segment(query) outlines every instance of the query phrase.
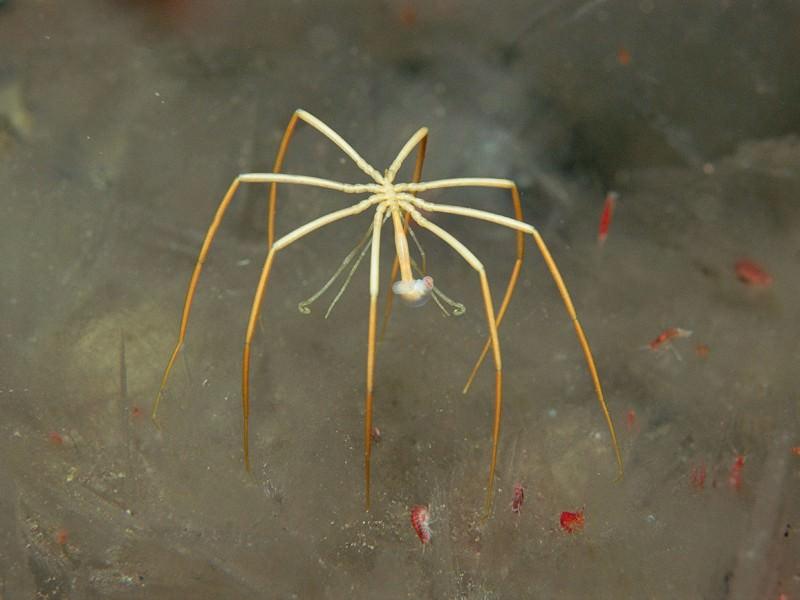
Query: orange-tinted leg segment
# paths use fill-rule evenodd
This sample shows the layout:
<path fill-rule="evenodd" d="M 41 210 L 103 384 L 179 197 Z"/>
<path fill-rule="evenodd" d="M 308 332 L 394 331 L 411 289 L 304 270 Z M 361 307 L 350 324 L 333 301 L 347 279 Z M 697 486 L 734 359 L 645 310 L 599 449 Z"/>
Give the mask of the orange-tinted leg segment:
<path fill-rule="evenodd" d="M 370 507 L 370 500 L 371 480 L 370 476 L 372 429 L 373 399 L 375 361 L 375 347 L 377 304 L 377 297 L 371 295 L 370 300 L 368 335 L 367 372 L 365 406 L 364 430 L 365 440 L 365 463 L 364 467 L 365 481 L 365 509 L 368 511 Z"/>
<path fill-rule="evenodd" d="M 568 291 L 559 271 L 544 241 L 538 231 L 534 230 L 532 235 L 557 287 L 563 302 L 573 324 L 589 370 L 598 401 L 607 423 L 618 466 L 618 478 L 622 478 L 624 474 L 623 464 L 612 419 L 606 403 L 593 356 L 587 339 L 579 321 Z"/>
<path fill-rule="evenodd" d="M 247 328 L 243 353 L 242 372 L 242 407 L 243 427 L 242 431 L 243 439 L 243 456 L 246 469 L 250 471 L 249 454 L 249 414 L 250 410 L 249 399 L 249 372 L 251 345 L 256 325 L 275 255 L 275 249 L 270 249 L 261 274 L 253 302 Z"/>
<path fill-rule="evenodd" d="M 238 176 L 232 183 L 219 205 L 205 237 L 192 274 L 185 299 L 182 315 L 178 339 L 164 372 L 157 396 L 152 409 L 151 418 L 157 424 L 157 413 L 162 395 L 165 388 L 171 371 L 184 342 L 193 300 L 196 289 L 202 269 L 212 242 L 218 230 L 225 213 L 235 194 L 240 184 Z"/>
<path fill-rule="evenodd" d="M 507 286 L 502 302 L 497 314 L 497 326 L 499 327 L 505 314 L 514 292 L 515 288 L 524 259 L 524 232 L 516 230 L 516 259 Z M 491 340 L 488 336 L 483 349 L 472 370 L 461 393 L 467 393 L 481 365 L 489 351 L 491 344 Z M 523 220 L 520 197 L 516 184 L 510 188 L 515 217 L 519 221 Z"/>

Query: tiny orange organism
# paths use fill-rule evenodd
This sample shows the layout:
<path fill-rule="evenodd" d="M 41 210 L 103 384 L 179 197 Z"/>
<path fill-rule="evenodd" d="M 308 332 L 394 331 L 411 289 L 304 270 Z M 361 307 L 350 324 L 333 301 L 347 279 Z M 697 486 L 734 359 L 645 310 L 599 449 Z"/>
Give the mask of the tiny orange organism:
<path fill-rule="evenodd" d="M 571 512 L 565 511 L 560 514 L 560 525 L 563 530 L 570 534 L 583 529 L 585 521 L 584 512 L 582 509 L 575 512 Z"/>
<path fill-rule="evenodd" d="M 707 473 L 705 464 L 701 464 L 692 468 L 691 475 L 691 483 L 693 487 L 699 490 L 704 488 Z"/>
<path fill-rule="evenodd" d="M 417 13 L 416 9 L 411 2 L 406 2 L 401 9 L 399 17 L 401 24 L 408 28 L 412 27 L 416 24 L 417 18 Z"/>
<path fill-rule="evenodd" d="M 742 472 L 745 462 L 745 457 L 742 455 L 738 455 L 733 464 L 729 473 L 729 477 L 728 482 L 731 487 L 738 491 L 741 487 L 742 483 Z"/>
<path fill-rule="evenodd" d="M 619 195 L 617 192 L 609 191 L 606 196 L 602 213 L 598 229 L 598 243 L 602 245 L 605 241 L 607 237 L 614 211 Z"/>
<path fill-rule="evenodd" d="M 754 287 L 767 287 L 771 285 L 773 281 L 772 276 L 759 264 L 749 259 L 740 259 L 734 265 L 736 276 L 741 282 Z"/>
<path fill-rule="evenodd" d="M 621 46 L 618 50 L 617 55 L 617 60 L 620 65 L 625 66 L 629 65 L 631 61 L 631 54 L 626 48 Z"/>
<path fill-rule="evenodd" d="M 634 429 L 636 424 L 637 418 L 635 410 L 629 409 L 626 415 L 626 423 L 628 432 L 632 432 Z"/>
<path fill-rule="evenodd" d="M 511 511 L 516 514 L 521 514 L 521 507 L 524 502 L 524 488 L 520 481 L 514 484 L 513 495 L 511 505 Z"/>
<path fill-rule="evenodd" d="M 692 335 L 691 331 L 678 328 L 668 328 L 662 332 L 647 345 L 652 350 L 658 350 L 674 339 L 688 337 Z"/>
<path fill-rule="evenodd" d="M 59 528 L 54 535 L 54 539 L 58 545 L 63 546 L 67 544 L 69 536 L 67 529 L 63 528 Z"/>
<path fill-rule="evenodd" d="M 695 346 L 695 350 L 696 356 L 702 359 L 706 359 L 710 353 L 710 348 L 707 344 L 700 343 Z"/>
<path fill-rule="evenodd" d="M 56 431 L 52 431 L 48 433 L 48 439 L 52 445 L 62 445 L 64 441 L 60 433 Z"/>
<path fill-rule="evenodd" d="M 432 531 L 430 528 L 430 514 L 427 506 L 421 505 L 417 505 L 411 508 L 410 518 L 412 526 L 423 545 L 424 545 L 430 542 L 432 535 Z"/>

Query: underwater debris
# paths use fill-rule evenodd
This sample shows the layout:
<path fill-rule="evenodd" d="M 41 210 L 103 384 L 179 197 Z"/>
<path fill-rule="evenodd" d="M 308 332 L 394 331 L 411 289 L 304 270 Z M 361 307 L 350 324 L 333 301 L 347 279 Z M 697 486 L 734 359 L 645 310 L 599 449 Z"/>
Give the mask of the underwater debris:
<path fill-rule="evenodd" d="M 382 438 L 382 434 L 380 428 L 376 426 L 374 426 L 371 431 L 370 436 L 372 441 L 377 444 L 380 443 Z"/>

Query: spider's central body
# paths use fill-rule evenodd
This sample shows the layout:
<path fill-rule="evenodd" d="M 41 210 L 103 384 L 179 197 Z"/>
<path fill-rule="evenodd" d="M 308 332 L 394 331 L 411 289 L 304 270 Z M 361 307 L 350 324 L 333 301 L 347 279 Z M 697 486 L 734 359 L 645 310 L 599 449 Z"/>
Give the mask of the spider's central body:
<path fill-rule="evenodd" d="M 395 292 L 406 302 L 410 304 L 417 304 L 420 300 L 420 290 L 413 286 L 414 279 L 410 262 L 409 248 L 403 220 L 402 211 L 397 195 L 395 186 L 388 180 L 384 185 L 386 197 L 378 207 L 378 211 L 389 211 L 391 215 L 394 231 L 396 255 L 399 262 L 401 281 L 404 285 L 401 290 Z"/>

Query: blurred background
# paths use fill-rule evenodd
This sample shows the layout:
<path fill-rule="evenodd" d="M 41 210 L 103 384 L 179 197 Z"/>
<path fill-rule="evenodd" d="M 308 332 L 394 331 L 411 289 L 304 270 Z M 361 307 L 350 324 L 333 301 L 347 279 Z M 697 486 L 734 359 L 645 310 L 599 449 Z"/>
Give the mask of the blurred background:
<path fill-rule="evenodd" d="M 725 0 L 678 2 L 407 0 L 358 1 L 8 0 L 0 5 L 0 563 L 0 598 L 708 598 L 800 598 L 798 511 L 800 435 L 796 369 L 800 243 L 800 77 L 800 11 L 796 3 Z M 540 230 L 565 278 L 594 351 L 627 469 L 619 482 L 609 436 L 569 320 L 541 258 L 530 244 L 515 297 L 501 328 L 505 401 L 493 516 L 481 522 L 491 443 L 494 376 L 485 364 L 468 395 L 460 392 L 487 334 L 477 277 L 460 257 L 425 232 L 417 233 L 438 288 L 468 308 L 464 316 L 445 318 L 433 303 L 416 310 L 397 305 L 377 351 L 372 511 L 363 512 L 363 404 L 369 269 L 362 265 L 329 318 L 323 318 L 335 288 L 303 316 L 296 305 L 319 290 L 368 228 L 369 214 L 327 227 L 278 254 L 253 348 L 250 474 L 242 468 L 240 384 L 243 334 L 266 248 L 266 186 L 242 186 L 223 223 L 201 277 L 185 346 L 160 407 L 160 430 L 148 418 L 178 328 L 186 286 L 213 212 L 237 173 L 270 171 L 281 136 L 296 107 L 325 120 L 381 172 L 419 126 L 431 128 L 423 179 L 475 176 L 513 178 L 521 188 L 525 219 Z M 483 260 L 498 303 L 515 259 L 515 234 L 490 224 L 437 215 L 436 220 Z M 299 125 L 284 170 L 357 184 L 366 177 L 313 128 Z M 276 226 L 278 236 L 354 200 L 331 192 L 282 186 Z M 502 191 L 470 189 L 426 194 L 425 199 L 514 214 Z M 423 551 L 409 521 L 410 507 L 429 505 L 433 538 Z M 619 194 L 604 244 L 597 241 L 605 197 Z M 560 526 L 559 514 L 583 510 L 586 526 L 572 534 Z M 393 245 L 384 234 L 381 289 L 388 289 Z M 520 514 L 510 509 L 517 482 L 526 490 Z M 693 335 L 659 341 L 671 327 Z"/>

